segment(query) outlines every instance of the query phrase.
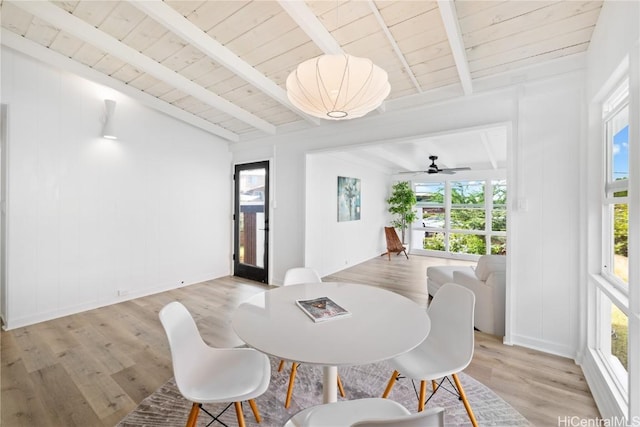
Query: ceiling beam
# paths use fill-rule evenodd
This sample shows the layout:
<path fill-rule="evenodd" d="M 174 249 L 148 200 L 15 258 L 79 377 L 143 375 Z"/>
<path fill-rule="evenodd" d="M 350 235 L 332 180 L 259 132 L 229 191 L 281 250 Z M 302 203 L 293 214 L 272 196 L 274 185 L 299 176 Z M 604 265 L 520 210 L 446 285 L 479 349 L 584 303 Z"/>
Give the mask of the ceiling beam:
<path fill-rule="evenodd" d="M 420 165 L 417 161 L 418 159 L 414 156 L 407 156 L 406 152 L 399 150 L 394 145 L 383 145 L 372 147 L 370 151 L 380 158 L 383 161 L 392 163 L 395 169 L 391 173 L 397 173 L 400 171 L 425 170 L 427 165 Z"/>
<path fill-rule="evenodd" d="M 131 97 L 142 104 L 217 136 L 236 143 L 240 140 L 239 135 L 226 129 L 205 120 L 193 114 L 172 105 L 156 97 L 139 90 L 121 81 L 82 64 L 54 51 L 6 29 L 2 27 L 0 35 L 3 45 L 59 69 L 64 70 L 96 83 L 109 87 Z"/>
<path fill-rule="evenodd" d="M 324 26 L 313 12 L 304 1 L 288 0 L 279 0 L 279 4 L 322 51 L 326 54 L 344 54 L 343 49 Z"/>
<path fill-rule="evenodd" d="M 287 96 L 286 91 L 223 45 L 203 31 L 171 7 L 161 0 L 146 0 L 142 1 L 132 1 L 131 4 L 145 13 L 156 21 L 200 50 L 212 59 L 228 69 L 279 103 L 283 105 L 309 122 L 315 125 L 319 125 L 321 121 L 302 112 L 291 103 Z"/>
<path fill-rule="evenodd" d="M 49 2 L 29 2 L 20 1 L 11 3 L 15 6 L 88 43 L 163 81 L 211 106 L 244 122 L 268 134 L 276 134 L 276 127 L 272 124 L 237 106 L 227 100 L 200 86 L 188 79 L 103 32 L 91 25 Z"/>
<path fill-rule="evenodd" d="M 498 169 L 498 166 L 495 154 L 492 149 L 489 142 L 488 136 L 486 131 L 482 131 L 480 134 L 481 140 L 490 162 L 493 169 Z"/>
<path fill-rule="evenodd" d="M 460 29 L 454 2 L 453 0 L 438 0 L 437 2 L 455 62 L 463 90 L 465 95 L 470 95 L 473 93 L 472 80 L 461 31 Z"/>
<path fill-rule="evenodd" d="M 385 34 L 395 53 L 398 58 L 402 64 L 407 74 L 419 93 L 423 93 L 419 83 L 416 78 L 400 48 L 395 40 L 373 0 L 366 0 L 374 16 Z"/>

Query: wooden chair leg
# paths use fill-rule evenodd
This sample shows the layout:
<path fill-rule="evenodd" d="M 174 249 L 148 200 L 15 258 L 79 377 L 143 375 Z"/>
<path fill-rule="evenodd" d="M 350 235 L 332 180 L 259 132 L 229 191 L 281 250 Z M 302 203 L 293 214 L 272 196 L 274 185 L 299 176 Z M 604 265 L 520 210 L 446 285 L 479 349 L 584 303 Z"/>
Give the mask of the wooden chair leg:
<path fill-rule="evenodd" d="M 337 384 L 341 397 L 346 397 L 346 395 L 343 386 L 342 382 L 339 375 L 337 377 Z"/>
<path fill-rule="evenodd" d="M 249 402 L 250 406 L 255 418 L 257 423 L 260 423 L 261 421 L 261 417 L 257 406 L 254 399 L 251 399 L 247 402 Z"/>
<path fill-rule="evenodd" d="M 418 412 L 422 412 L 424 410 L 426 397 L 426 382 L 425 380 L 421 380 L 420 385 L 420 390 L 418 408 Z"/>
<path fill-rule="evenodd" d="M 279 364 L 278 371 L 279 372 L 281 372 L 284 366 L 285 361 L 283 360 L 281 360 Z"/>
<path fill-rule="evenodd" d="M 192 406 L 187 422 L 186 427 L 195 427 L 200 407 L 200 403 L 193 402 Z"/>
<path fill-rule="evenodd" d="M 458 377 L 457 374 L 453 374 L 452 376 L 459 393 L 462 400 L 471 422 L 474 427 L 478 427 L 477 421 L 475 417 L 471 407 L 468 401 Z"/>
<path fill-rule="evenodd" d="M 398 370 L 394 370 L 394 371 L 381 398 L 387 398 L 391 391 L 399 374 Z"/>
<path fill-rule="evenodd" d="M 286 397 L 285 402 L 285 408 L 289 408 L 291 401 L 293 389 L 294 384 L 297 370 L 299 364 L 294 362 L 293 361 L 291 370 L 289 383 Z"/>
<path fill-rule="evenodd" d="M 246 426 L 243 413 L 242 406 L 241 402 L 234 402 L 234 404 L 236 412 L 238 424 L 239 427 L 246 427 Z"/>

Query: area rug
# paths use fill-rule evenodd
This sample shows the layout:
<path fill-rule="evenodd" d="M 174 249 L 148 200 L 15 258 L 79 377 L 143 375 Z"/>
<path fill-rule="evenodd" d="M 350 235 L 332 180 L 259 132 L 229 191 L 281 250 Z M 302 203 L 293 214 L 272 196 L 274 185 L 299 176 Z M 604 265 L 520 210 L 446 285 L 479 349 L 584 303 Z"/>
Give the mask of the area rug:
<path fill-rule="evenodd" d="M 281 426 L 299 410 L 322 403 L 322 368 L 302 364 L 298 370 L 291 406 L 288 410 L 283 407 L 288 383 L 290 364 L 281 372 L 277 372 L 278 360 L 271 359 L 272 373 L 271 382 L 267 392 L 255 400 L 263 419 L 258 425 L 248 405 L 243 405 L 247 426 Z M 159 389 L 141 402 L 139 406 L 119 423 L 117 427 L 166 426 L 184 426 L 191 406 L 180 394 L 172 378 Z M 505 427 L 526 426 L 531 425 L 524 417 L 487 387 L 462 372 L 459 377 L 480 426 L 501 426 Z M 369 397 L 380 397 L 393 370 L 383 361 L 382 363 L 338 368 L 348 400 Z M 439 406 L 445 408 L 445 424 L 452 426 L 465 426 L 470 425 L 469 419 L 462 403 L 457 396 L 441 389 L 427 404 L 427 408 Z M 417 411 L 417 399 L 411 380 L 401 378 L 394 387 L 389 397 L 402 404 L 413 413 Z M 229 426 L 238 425 L 233 406 L 220 419 Z M 206 426 L 212 419 L 201 410 L 197 426 Z M 221 404 L 203 406 L 210 412 L 216 414 L 227 405 Z"/>

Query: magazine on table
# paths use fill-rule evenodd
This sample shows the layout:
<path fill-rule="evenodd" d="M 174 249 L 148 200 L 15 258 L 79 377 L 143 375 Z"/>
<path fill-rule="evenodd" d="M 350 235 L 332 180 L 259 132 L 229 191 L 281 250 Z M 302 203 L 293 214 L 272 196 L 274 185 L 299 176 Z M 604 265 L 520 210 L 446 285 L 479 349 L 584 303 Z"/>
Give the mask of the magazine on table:
<path fill-rule="evenodd" d="M 328 320 L 350 316 L 351 313 L 336 303 L 328 297 L 320 297 L 318 298 L 303 300 L 296 300 L 296 304 L 315 322 L 320 322 Z"/>

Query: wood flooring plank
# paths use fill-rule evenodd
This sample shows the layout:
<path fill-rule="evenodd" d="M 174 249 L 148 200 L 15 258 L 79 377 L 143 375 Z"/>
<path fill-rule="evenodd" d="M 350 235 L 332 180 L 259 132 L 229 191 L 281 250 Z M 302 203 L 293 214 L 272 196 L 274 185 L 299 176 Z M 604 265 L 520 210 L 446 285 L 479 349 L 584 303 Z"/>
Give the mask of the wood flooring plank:
<path fill-rule="evenodd" d="M 70 377 L 62 365 L 58 364 L 35 371 L 29 374 L 30 379 L 38 389 L 38 394 L 46 409 L 51 425 L 58 426 L 88 426 L 101 425 L 100 420 L 91 407 L 88 396 L 84 396 Z"/>
<path fill-rule="evenodd" d="M 27 372 L 33 372 L 56 364 L 57 360 L 44 339 L 38 332 L 38 324 L 28 328 L 27 327 L 19 328 L 11 332 L 22 353 L 21 357 Z"/>
<path fill-rule="evenodd" d="M 21 351 L 11 334 L 2 331 L 1 343 L 2 347 L 0 358 L 1 362 L 0 377 L 1 400 L 0 425 L 24 427 L 37 426 L 51 426 L 50 420 L 46 410 L 39 398 L 37 389 L 32 382 L 21 358 Z"/>
<path fill-rule="evenodd" d="M 75 347 L 79 345 L 73 335 L 68 333 L 74 327 L 68 324 L 69 319 L 65 317 L 63 318 L 54 320 L 49 322 L 45 322 L 35 325 L 34 328 L 39 336 L 46 341 L 52 353 L 57 354 Z"/>
<path fill-rule="evenodd" d="M 85 349 L 87 356 L 101 361 L 104 367 L 106 372 L 110 374 L 118 372 L 131 366 L 135 363 L 131 358 L 127 350 L 118 345 L 114 345 L 114 342 L 103 335 L 92 325 L 86 325 L 74 331 L 76 338 Z"/>
<path fill-rule="evenodd" d="M 113 380 L 121 387 L 134 402 L 139 402 L 143 399 L 151 394 L 163 384 L 173 375 L 169 350 L 168 346 L 156 352 L 150 349 L 146 349 L 136 352 L 133 356 L 137 363 L 112 375 Z"/>
<path fill-rule="evenodd" d="M 104 418 L 109 416 L 123 407 L 130 408 L 134 402 L 111 377 L 100 360 L 90 356 L 87 352 L 83 352 L 82 349 L 71 349 L 60 355 L 59 359 L 61 364 L 65 369 L 69 377 L 74 383 L 99 418 Z"/>

